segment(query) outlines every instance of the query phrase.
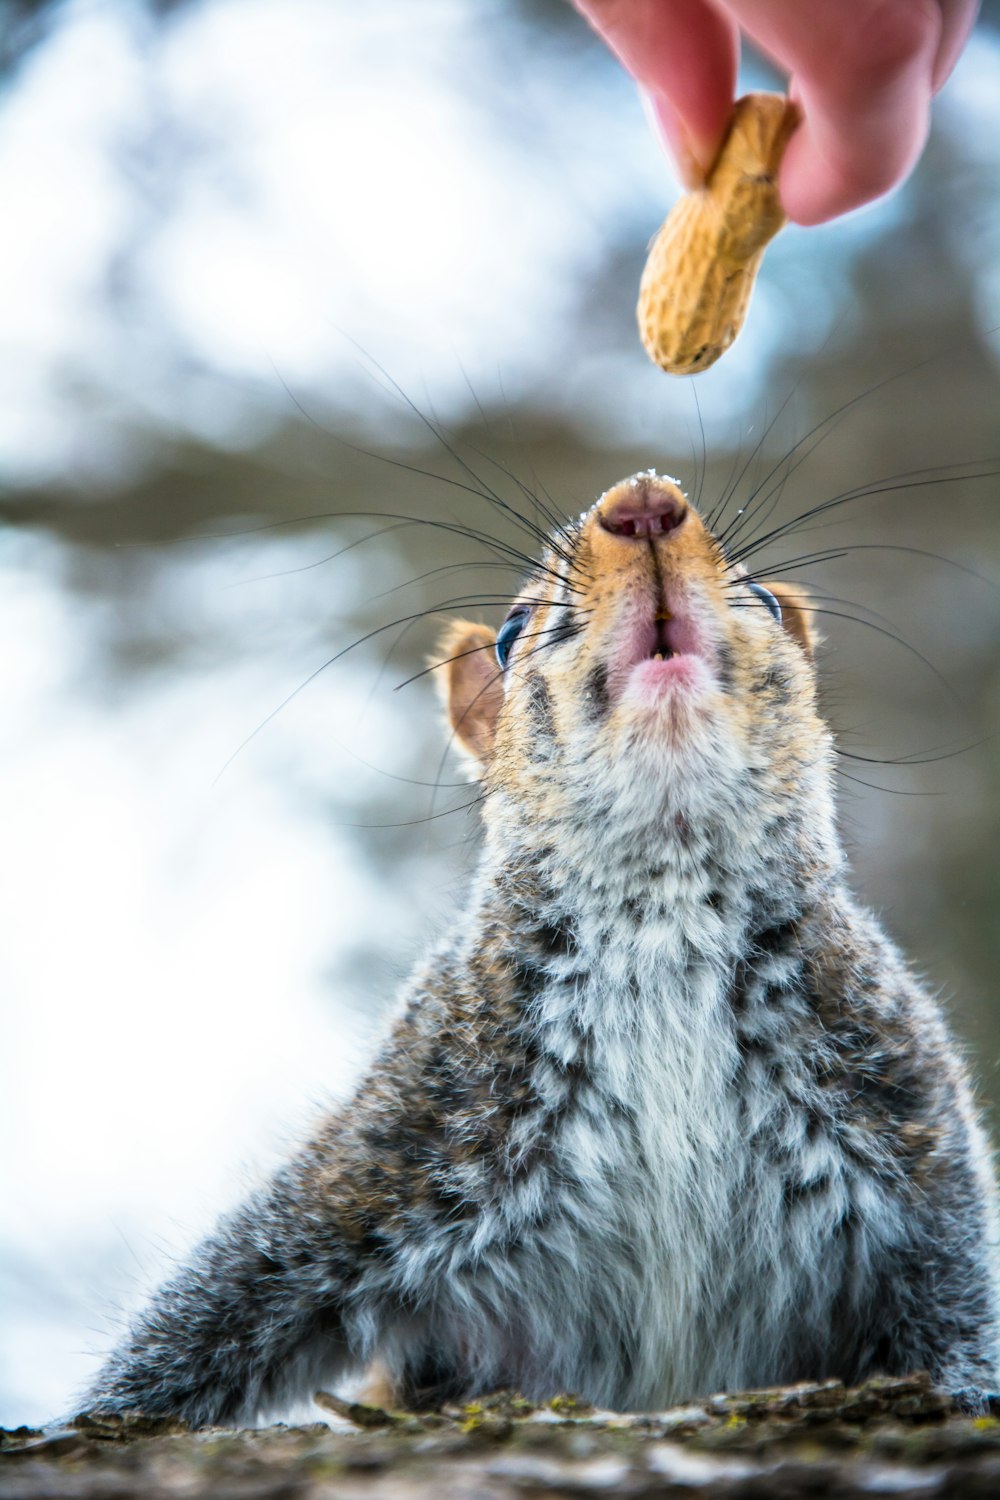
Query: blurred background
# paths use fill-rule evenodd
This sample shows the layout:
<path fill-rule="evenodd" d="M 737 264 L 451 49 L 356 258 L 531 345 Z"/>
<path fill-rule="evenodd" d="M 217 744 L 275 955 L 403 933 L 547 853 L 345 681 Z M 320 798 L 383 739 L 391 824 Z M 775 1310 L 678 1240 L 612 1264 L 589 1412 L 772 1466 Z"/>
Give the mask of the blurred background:
<path fill-rule="evenodd" d="M 522 486 L 574 514 L 622 475 L 653 464 L 733 513 L 755 495 L 784 520 L 825 499 L 855 497 L 768 553 L 756 572 L 818 548 L 842 554 L 797 572 L 825 596 L 823 671 L 827 709 L 839 735 L 842 822 L 859 887 L 950 1009 L 995 1126 L 1000 1122 L 997 894 L 1000 581 L 1000 6 L 991 4 L 934 113 L 934 138 L 905 190 L 833 226 L 785 232 L 770 251 L 743 339 L 698 382 L 669 380 L 645 361 L 632 312 L 645 246 L 677 192 L 628 79 L 561 0 L 158 0 L 8 4 L 4 7 L 0 107 L 0 883 L 3 1044 L 0 1060 L 0 1423 L 38 1422 L 67 1409 L 130 1308 L 169 1262 L 280 1155 L 324 1101 L 347 1093 L 410 963 L 459 901 L 476 853 L 476 812 L 447 752 L 431 678 L 419 674 L 449 609 L 497 621 L 519 575 L 485 544 L 420 522 L 465 525 L 519 543 L 489 493 L 526 508 Z M 781 86 L 760 61 L 746 58 L 743 86 Z"/>

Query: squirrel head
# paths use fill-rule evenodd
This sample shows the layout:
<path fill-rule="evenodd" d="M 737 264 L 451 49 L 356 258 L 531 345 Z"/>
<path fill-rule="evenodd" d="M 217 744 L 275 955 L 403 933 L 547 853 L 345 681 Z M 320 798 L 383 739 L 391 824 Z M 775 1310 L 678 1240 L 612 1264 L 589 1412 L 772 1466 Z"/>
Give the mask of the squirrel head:
<path fill-rule="evenodd" d="M 782 583 L 759 584 L 727 556 L 675 482 L 647 471 L 615 485 L 580 519 L 553 534 L 536 570 L 526 581 L 499 632 L 470 622 L 453 622 L 442 641 L 443 692 L 454 737 L 486 786 L 528 821 L 602 816 L 625 828 L 660 821 L 665 810 L 686 818 L 714 807 L 755 824 L 785 815 L 804 799 L 828 798 L 830 740 L 815 705 L 814 638 L 805 591 Z"/>

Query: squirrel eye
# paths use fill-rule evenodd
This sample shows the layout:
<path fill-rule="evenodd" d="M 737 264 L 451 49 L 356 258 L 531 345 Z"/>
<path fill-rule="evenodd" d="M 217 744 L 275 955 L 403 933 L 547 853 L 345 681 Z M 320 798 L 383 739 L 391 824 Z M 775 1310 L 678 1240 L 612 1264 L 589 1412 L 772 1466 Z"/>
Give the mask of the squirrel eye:
<path fill-rule="evenodd" d="M 506 669 L 514 643 L 527 621 L 530 611 L 526 606 L 514 606 L 498 632 L 496 643 L 496 656 L 502 670 Z"/>
<path fill-rule="evenodd" d="M 753 581 L 747 580 L 747 586 L 750 590 L 766 607 L 779 624 L 782 619 L 781 607 L 775 596 L 763 586 Z"/>

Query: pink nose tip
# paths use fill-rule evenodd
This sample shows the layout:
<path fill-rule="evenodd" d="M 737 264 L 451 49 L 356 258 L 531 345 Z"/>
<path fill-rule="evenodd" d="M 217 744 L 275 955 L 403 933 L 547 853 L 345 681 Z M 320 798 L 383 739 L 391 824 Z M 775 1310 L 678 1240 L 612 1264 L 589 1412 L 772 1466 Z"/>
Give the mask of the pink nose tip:
<path fill-rule="evenodd" d="M 658 486 L 639 489 L 628 489 L 599 513 L 599 521 L 602 528 L 615 535 L 642 539 L 667 533 L 677 528 L 687 516 L 687 504 L 680 492 L 672 492 Z"/>

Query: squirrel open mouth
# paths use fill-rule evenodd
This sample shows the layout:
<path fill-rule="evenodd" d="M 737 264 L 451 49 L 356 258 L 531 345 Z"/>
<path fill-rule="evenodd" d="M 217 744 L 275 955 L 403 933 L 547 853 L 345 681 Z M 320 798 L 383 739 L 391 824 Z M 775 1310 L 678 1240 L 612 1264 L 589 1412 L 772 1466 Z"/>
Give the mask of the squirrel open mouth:
<path fill-rule="evenodd" d="M 678 643 L 675 638 L 677 630 L 672 630 L 673 616 L 669 609 L 660 609 L 652 622 L 652 630 L 649 648 L 646 652 L 646 661 L 667 661 L 678 653 Z"/>
<path fill-rule="evenodd" d="M 611 663 L 610 690 L 612 699 L 625 694 L 633 704 L 659 702 L 665 695 L 672 698 L 679 692 L 701 691 L 709 686 L 712 672 L 705 640 L 689 600 L 679 595 L 668 602 L 662 596 L 651 605 L 639 603 L 622 622 L 625 628 Z"/>
<path fill-rule="evenodd" d="M 647 658 L 654 660 L 668 660 L 675 655 L 675 649 L 671 641 L 669 627 L 673 618 L 669 611 L 662 610 L 657 613 L 654 623 L 655 638 Z"/>

